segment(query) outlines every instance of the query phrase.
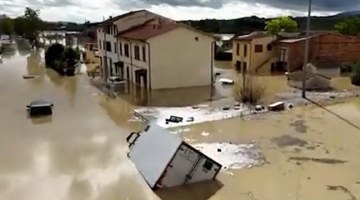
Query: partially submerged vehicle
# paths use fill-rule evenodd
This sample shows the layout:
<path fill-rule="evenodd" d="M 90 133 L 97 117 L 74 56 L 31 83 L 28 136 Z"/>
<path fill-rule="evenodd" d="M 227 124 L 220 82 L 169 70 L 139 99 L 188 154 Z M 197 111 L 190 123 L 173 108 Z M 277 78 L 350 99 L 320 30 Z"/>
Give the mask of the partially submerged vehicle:
<path fill-rule="evenodd" d="M 30 117 L 36 117 L 41 116 L 52 115 L 53 102 L 52 104 L 50 101 L 44 100 L 37 100 L 32 102 L 27 106 L 28 113 Z"/>
<path fill-rule="evenodd" d="M 147 183 L 152 189 L 177 186 L 185 184 L 198 182 L 215 179 L 222 167 L 222 165 L 207 156 L 184 141 L 178 136 L 170 133 L 166 130 L 154 123 L 151 123 L 146 126 L 144 130 L 140 132 L 133 132 L 126 138 L 129 145 L 128 157 L 132 161 Z"/>

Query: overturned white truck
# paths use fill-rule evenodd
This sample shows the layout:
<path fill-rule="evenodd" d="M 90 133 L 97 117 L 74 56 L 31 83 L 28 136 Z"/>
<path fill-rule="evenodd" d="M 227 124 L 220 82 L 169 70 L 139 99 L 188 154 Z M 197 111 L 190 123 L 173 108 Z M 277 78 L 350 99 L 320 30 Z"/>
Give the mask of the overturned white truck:
<path fill-rule="evenodd" d="M 135 133 L 136 132 L 131 133 L 127 138 L 129 145 L 128 157 L 132 161 L 147 183 L 152 189 L 177 186 L 185 184 L 215 179 L 222 167 L 220 164 L 185 142 L 178 136 L 170 133 L 166 130 L 154 123 L 149 123 L 143 131 Z"/>

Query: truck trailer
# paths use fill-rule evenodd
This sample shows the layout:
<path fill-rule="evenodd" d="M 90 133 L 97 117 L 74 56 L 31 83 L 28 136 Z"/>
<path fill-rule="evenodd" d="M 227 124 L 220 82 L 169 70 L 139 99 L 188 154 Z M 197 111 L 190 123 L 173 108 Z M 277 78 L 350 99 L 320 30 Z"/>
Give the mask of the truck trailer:
<path fill-rule="evenodd" d="M 154 123 L 149 123 L 142 131 L 131 133 L 126 139 L 129 145 L 128 157 L 134 164 L 147 183 L 152 189 L 177 186 L 181 185 L 209 180 L 214 180 L 221 169 L 222 165 L 212 159 L 182 140 L 179 136 L 170 133 L 165 129 Z"/>

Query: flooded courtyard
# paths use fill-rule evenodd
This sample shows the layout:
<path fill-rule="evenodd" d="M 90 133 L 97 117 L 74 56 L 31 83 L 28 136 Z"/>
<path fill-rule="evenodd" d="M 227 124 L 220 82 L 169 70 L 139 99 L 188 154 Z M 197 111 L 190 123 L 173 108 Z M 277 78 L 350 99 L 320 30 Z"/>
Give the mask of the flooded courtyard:
<path fill-rule="evenodd" d="M 259 115 L 256 119 L 248 120 L 239 117 L 225 120 L 201 123 L 168 129 L 174 134 L 180 135 L 187 141 L 211 156 L 216 157 L 227 167 L 218 175 L 218 182 L 192 185 L 155 192 L 151 191 L 133 165 L 126 156 L 127 146 L 125 138 L 132 131 L 140 128 L 143 124 L 129 121 L 133 107 L 125 100 L 120 99 L 108 100 L 91 83 L 85 72 L 85 66 L 81 69 L 82 73 L 74 77 L 59 77 L 56 73 L 45 69 L 41 61 L 41 56 L 20 47 L 5 56 L 0 67 L 0 82 L 2 110 L 0 117 L 1 130 L 0 135 L 0 200 L 140 200 L 175 200 L 179 199 L 200 200 L 259 200 L 320 199 L 335 200 L 360 198 L 360 161 L 357 154 L 360 150 L 360 100 L 356 99 L 325 107 L 311 105 L 293 108 L 282 113 Z M 32 119 L 27 118 L 26 105 L 35 100 L 44 98 L 54 102 L 54 113 L 52 118 Z M 33 79 L 23 79 L 23 75 L 39 75 Z M 241 160 L 237 155 L 247 158 Z"/>

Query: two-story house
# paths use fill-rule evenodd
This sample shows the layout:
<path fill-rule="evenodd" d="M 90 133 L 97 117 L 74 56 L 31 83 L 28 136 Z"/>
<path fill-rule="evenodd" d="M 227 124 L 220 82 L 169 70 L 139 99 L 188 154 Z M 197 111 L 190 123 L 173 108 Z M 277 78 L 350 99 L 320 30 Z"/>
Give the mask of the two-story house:
<path fill-rule="evenodd" d="M 252 32 L 251 34 L 239 36 L 232 38 L 233 43 L 232 46 L 232 63 L 235 68 L 238 72 L 259 73 L 265 72 L 269 72 L 273 69 L 275 64 L 277 60 L 273 46 L 273 42 L 276 40 L 276 36 L 268 34 L 264 32 Z"/>
<path fill-rule="evenodd" d="M 99 52 L 100 60 L 100 64 L 102 68 L 103 76 L 105 79 L 110 76 L 117 75 L 119 74 L 118 69 L 115 65 L 116 62 L 118 62 L 119 49 L 119 45 L 116 37 L 119 32 L 125 31 L 131 28 L 142 24 L 152 19 L 159 17 L 170 21 L 171 20 L 153 13 L 146 10 L 138 10 L 136 11 L 132 11 L 115 17 L 111 17 L 103 22 L 98 27 L 97 33 Z"/>
<path fill-rule="evenodd" d="M 213 50 L 215 42 L 214 36 L 202 32 L 185 25 L 147 11 L 136 11 L 114 18 L 103 27 L 109 27 L 110 30 L 105 29 L 106 32 L 105 37 L 99 37 L 99 44 L 105 42 L 105 47 L 108 51 L 100 51 L 103 60 L 106 60 L 107 65 L 101 60 L 104 70 L 104 76 L 118 75 L 142 87 L 150 89 L 160 89 L 199 86 L 204 86 L 212 84 Z M 99 34 L 102 34 L 100 30 Z"/>
<path fill-rule="evenodd" d="M 207 34 L 194 29 L 184 24 L 171 22 L 157 18 L 148 21 L 143 24 L 118 34 L 118 39 L 121 49 L 119 52 L 119 63 L 121 75 L 127 79 L 143 87 L 153 89 L 176 88 L 183 87 L 202 86 L 211 85 L 212 81 L 213 51 L 215 38 L 211 34 Z"/>

